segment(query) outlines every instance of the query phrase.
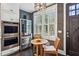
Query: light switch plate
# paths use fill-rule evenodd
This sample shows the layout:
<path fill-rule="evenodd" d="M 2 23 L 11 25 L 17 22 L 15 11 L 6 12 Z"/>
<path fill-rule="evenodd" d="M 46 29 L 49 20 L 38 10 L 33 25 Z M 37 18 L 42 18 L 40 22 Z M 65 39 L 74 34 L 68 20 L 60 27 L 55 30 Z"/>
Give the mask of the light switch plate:
<path fill-rule="evenodd" d="M 57 32 L 61 34 L 63 32 L 61 30 L 57 30 L 59 31 Z"/>

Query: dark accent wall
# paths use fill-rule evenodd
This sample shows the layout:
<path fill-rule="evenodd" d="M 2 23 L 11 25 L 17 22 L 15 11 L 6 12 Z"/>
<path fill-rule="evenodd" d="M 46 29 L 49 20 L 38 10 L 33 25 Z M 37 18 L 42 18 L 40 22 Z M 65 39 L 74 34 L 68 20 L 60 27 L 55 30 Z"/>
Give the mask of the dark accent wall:
<path fill-rule="evenodd" d="M 23 10 L 20 10 L 20 18 L 23 18 L 24 15 L 26 15 L 26 19 L 32 20 L 33 19 L 32 16 L 33 16 L 32 13 L 27 12 Z"/>
<path fill-rule="evenodd" d="M 26 11 L 22 10 L 20 10 L 20 19 L 23 19 L 23 16 L 26 15 L 26 19 L 31 20 L 32 20 L 32 34 L 33 32 L 33 13 L 30 13 Z"/>
<path fill-rule="evenodd" d="M 63 35 L 64 29 L 63 30 L 64 22 L 64 9 L 63 8 L 64 4 L 62 3 L 58 3 L 57 6 L 57 34 L 58 36 L 61 40 L 61 48 L 59 49 L 63 50 L 64 48 L 64 41 L 63 43 L 64 37 L 64 33 Z M 63 33 L 58 33 L 59 30 L 63 31 L 61 32 Z"/>

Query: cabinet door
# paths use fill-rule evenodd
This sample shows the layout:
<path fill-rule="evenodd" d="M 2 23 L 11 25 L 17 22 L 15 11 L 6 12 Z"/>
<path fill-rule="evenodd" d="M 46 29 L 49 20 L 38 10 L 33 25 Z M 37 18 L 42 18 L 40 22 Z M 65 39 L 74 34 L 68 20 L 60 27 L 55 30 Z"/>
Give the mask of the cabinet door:
<path fill-rule="evenodd" d="M 5 11 L 1 11 L 1 20 L 6 21 L 15 22 L 19 22 L 18 16 L 16 14 L 8 13 Z"/>
<path fill-rule="evenodd" d="M 9 13 L 13 13 L 17 14 L 19 11 L 19 5 L 15 3 L 2 3 L 1 5 L 1 9 Z"/>
<path fill-rule="evenodd" d="M 9 4 L 10 6 L 10 10 L 11 18 L 12 18 L 14 22 L 19 22 L 19 5 L 15 3 L 11 3 Z"/>
<path fill-rule="evenodd" d="M 1 3 L 1 10 L 3 10 L 7 12 L 11 11 L 10 10 L 10 5 L 7 4 L 9 3 Z"/>
<path fill-rule="evenodd" d="M 10 3 L 9 6 L 10 4 L 10 10 L 13 12 L 11 13 L 17 14 L 19 11 L 19 5 L 15 3 Z"/>
<path fill-rule="evenodd" d="M 6 21 L 10 21 L 10 14 L 6 13 L 5 11 L 1 11 L 1 20 Z"/>
<path fill-rule="evenodd" d="M 13 3 L 2 3 L 1 6 L 1 20 L 13 22 L 19 22 L 19 5 L 17 5 Z"/>
<path fill-rule="evenodd" d="M 19 22 L 19 16 L 16 14 L 11 13 L 10 16 L 10 20 L 11 18 L 10 22 L 12 20 L 14 22 Z"/>

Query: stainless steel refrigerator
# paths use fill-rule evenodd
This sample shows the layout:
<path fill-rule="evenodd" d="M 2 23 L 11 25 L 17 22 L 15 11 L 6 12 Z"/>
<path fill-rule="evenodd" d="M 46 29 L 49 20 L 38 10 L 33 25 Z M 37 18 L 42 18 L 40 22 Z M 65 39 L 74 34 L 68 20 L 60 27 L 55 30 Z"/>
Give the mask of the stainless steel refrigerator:
<path fill-rule="evenodd" d="M 21 50 L 25 49 L 31 46 L 32 33 L 32 21 L 27 19 L 20 19 L 20 50 Z"/>

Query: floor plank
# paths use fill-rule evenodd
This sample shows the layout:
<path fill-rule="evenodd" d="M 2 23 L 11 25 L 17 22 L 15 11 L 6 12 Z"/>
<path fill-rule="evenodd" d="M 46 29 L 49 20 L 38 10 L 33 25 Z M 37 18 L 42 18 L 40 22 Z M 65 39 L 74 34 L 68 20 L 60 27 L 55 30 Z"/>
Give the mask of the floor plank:
<path fill-rule="evenodd" d="M 8 56 L 32 56 L 32 48 L 27 48 L 29 49 L 26 49 L 22 51 L 20 51 L 10 55 Z M 65 56 L 60 54 L 59 54 L 59 56 Z M 54 56 L 52 55 L 45 55 L 48 56 Z"/>

